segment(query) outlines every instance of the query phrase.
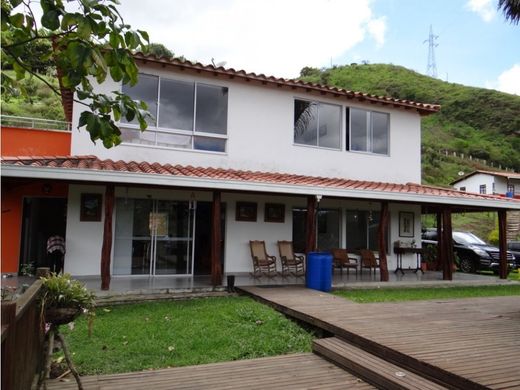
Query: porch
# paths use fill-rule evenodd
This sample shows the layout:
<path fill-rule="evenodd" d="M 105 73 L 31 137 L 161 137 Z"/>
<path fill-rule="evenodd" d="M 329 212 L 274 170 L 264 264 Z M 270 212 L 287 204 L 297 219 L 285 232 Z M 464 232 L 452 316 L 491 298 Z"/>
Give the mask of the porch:
<path fill-rule="evenodd" d="M 85 277 L 76 277 L 103 300 L 110 297 L 126 297 L 130 300 L 136 300 L 155 297 L 166 299 L 187 294 L 201 294 L 228 291 L 227 285 L 228 275 L 223 276 L 223 286 L 213 287 L 211 283 L 211 276 L 167 276 L 145 277 L 112 277 L 109 290 L 101 290 L 101 276 Z M 390 273 L 388 282 L 381 282 L 379 272 L 374 275 L 366 271 L 362 274 L 341 274 L 336 270 L 333 275 L 332 284 L 333 289 L 384 288 L 420 287 L 463 286 L 481 286 L 513 283 L 508 280 L 501 279 L 495 276 L 478 274 L 454 273 L 451 281 L 443 280 L 443 273 L 439 271 L 427 271 L 423 274 L 420 272 Z M 233 274 L 236 288 L 244 287 L 305 286 L 305 276 L 286 276 L 279 275 L 272 277 L 263 276 L 255 279 L 248 273 Z"/>

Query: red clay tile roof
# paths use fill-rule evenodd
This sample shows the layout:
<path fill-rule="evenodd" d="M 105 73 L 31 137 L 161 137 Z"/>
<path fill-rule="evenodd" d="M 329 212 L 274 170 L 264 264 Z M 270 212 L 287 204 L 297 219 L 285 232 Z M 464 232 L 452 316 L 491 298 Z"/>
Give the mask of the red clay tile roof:
<path fill-rule="evenodd" d="M 369 191 L 379 191 L 383 192 L 422 195 L 474 200 L 503 200 L 520 203 L 518 200 L 507 199 L 494 195 L 486 195 L 466 192 L 450 189 L 412 183 L 402 184 L 354 180 L 342 178 L 333 178 L 309 176 L 293 174 L 252 171 L 246 171 L 218 168 L 208 168 L 132 161 L 128 162 L 123 161 L 101 160 L 94 156 L 32 156 L 2 157 L 1 162 L 2 166 L 20 166 L 50 168 L 62 168 L 74 170 L 91 170 L 160 175 L 169 175 L 179 177 L 194 177 L 211 179 L 218 183 L 218 181 L 235 181 L 249 183 L 263 183 L 298 186 L 309 186 L 322 188 Z"/>
<path fill-rule="evenodd" d="M 352 91 L 340 88 L 334 87 L 292 79 L 279 78 L 272 76 L 267 76 L 263 74 L 249 73 L 243 70 L 236 70 L 232 68 L 216 67 L 212 65 L 205 65 L 201 63 L 195 63 L 174 58 L 158 57 L 152 54 L 145 54 L 139 51 L 133 55 L 136 60 L 144 62 L 157 63 L 163 66 L 170 66 L 181 70 L 188 70 L 211 75 L 215 77 L 224 77 L 230 79 L 242 79 L 248 81 L 255 81 L 265 85 L 274 85 L 278 87 L 288 87 L 293 89 L 300 88 L 306 90 L 307 92 L 314 91 L 324 94 L 329 93 L 336 96 L 341 96 L 351 99 L 374 104 L 393 105 L 391 106 L 409 109 L 415 109 L 422 115 L 427 115 L 440 111 L 440 105 L 421 103 L 413 101 L 381 96 L 365 93 Z"/>

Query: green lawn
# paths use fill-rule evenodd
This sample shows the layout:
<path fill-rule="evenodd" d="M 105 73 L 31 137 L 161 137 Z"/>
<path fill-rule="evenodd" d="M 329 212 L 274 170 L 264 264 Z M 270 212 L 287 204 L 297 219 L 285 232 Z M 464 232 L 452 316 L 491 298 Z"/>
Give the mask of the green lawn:
<path fill-rule="evenodd" d="M 416 300 L 439 299 L 459 298 L 482 297 L 503 296 L 520 295 L 520 284 L 512 284 L 492 286 L 464 287 L 405 288 L 389 288 L 367 289 L 345 290 L 339 290 L 332 292 L 336 295 L 347 298 L 358 303 L 389 302 L 394 302 Z"/>
<path fill-rule="evenodd" d="M 72 332 L 65 325 L 62 328 L 80 374 L 103 374 L 134 371 L 146 369 L 191 365 L 310 351 L 313 335 L 270 308 L 245 297 L 220 297 L 187 300 L 136 304 L 97 309 L 92 338 L 88 338 L 86 321 L 83 317 L 77 321 Z"/>

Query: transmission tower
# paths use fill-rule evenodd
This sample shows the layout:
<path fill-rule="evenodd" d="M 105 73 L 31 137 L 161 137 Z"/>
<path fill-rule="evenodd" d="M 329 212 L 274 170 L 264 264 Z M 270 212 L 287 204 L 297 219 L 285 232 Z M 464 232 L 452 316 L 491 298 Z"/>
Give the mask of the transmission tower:
<path fill-rule="evenodd" d="M 426 74 L 432 77 L 437 78 L 437 69 L 435 57 L 435 49 L 438 45 L 436 42 L 438 35 L 434 35 L 432 25 L 430 25 L 429 38 L 422 43 L 428 43 L 429 50 L 428 51 L 428 61 Z"/>

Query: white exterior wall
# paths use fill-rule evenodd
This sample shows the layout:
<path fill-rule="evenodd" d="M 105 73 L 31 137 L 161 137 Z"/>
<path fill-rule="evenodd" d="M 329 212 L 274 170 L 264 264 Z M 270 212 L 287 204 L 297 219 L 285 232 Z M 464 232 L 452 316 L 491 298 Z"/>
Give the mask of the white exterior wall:
<path fill-rule="evenodd" d="M 100 275 L 100 262 L 103 236 L 104 218 L 104 198 L 105 186 L 79 185 L 70 184 L 69 189 L 67 211 L 66 244 L 66 252 L 64 262 L 64 272 L 69 273 L 75 276 L 84 275 Z M 101 215 L 101 222 L 80 221 L 80 203 L 81 193 L 98 193 L 103 194 L 103 207 Z"/>
<path fill-rule="evenodd" d="M 459 190 L 462 187 L 466 187 L 466 192 L 470 192 L 479 193 L 480 185 L 486 185 L 486 194 L 493 194 L 492 189 L 494 180 L 494 176 L 486 174 L 477 173 L 477 174 L 471 176 L 455 184 L 454 187 Z"/>
<path fill-rule="evenodd" d="M 338 98 L 317 96 L 283 88 L 253 85 L 247 83 L 216 78 L 195 77 L 162 69 L 142 69 L 142 71 L 180 80 L 194 80 L 210 84 L 228 87 L 228 132 L 227 153 L 220 153 L 129 144 L 123 144 L 111 149 L 105 149 L 100 142 L 94 146 L 85 130 L 76 130 L 80 114 L 84 107 L 75 103 L 71 147 L 73 156 L 92 154 L 104 158 L 201 166 L 288 173 L 401 183 L 413 182 L 421 183 L 420 141 L 420 115 L 413 110 L 393 109 L 388 106 L 365 104 Z M 293 144 L 294 98 L 307 99 L 382 112 L 390 113 L 390 125 L 389 156 L 345 151 L 345 109 L 342 110 L 342 150 L 333 150 Z M 107 93 L 121 88 L 117 83 L 106 82 L 99 88 L 99 92 Z"/>
<path fill-rule="evenodd" d="M 306 199 L 302 197 L 288 197 L 232 193 L 234 194 L 223 194 L 222 200 L 226 205 L 225 242 L 224 273 L 252 272 L 252 263 L 249 246 L 249 240 L 262 240 L 266 242 L 266 248 L 268 253 L 277 257 L 277 268 L 281 269 L 277 244 L 277 240 L 292 240 L 292 208 L 306 208 Z M 104 202 L 104 186 L 69 185 L 69 194 L 67 228 L 67 251 L 65 259 L 65 271 L 75 276 L 85 276 L 100 275 L 100 262 L 103 234 L 103 219 L 99 222 L 80 222 L 79 214 L 81 193 L 102 193 Z M 211 201 L 211 192 L 198 192 L 136 188 L 116 187 L 116 197 L 164 199 L 165 200 L 184 200 Z M 389 209 L 390 213 L 388 267 L 390 271 L 395 270 L 396 262 L 392 244 L 397 240 L 409 242 L 413 239 L 399 237 L 399 211 L 415 212 L 415 241 L 420 244 L 421 236 L 420 206 L 400 204 L 390 204 Z M 379 202 L 370 202 L 328 199 L 323 199 L 319 208 L 341 209 L 340 228 L 340 246 L 344 247 L 346 242 L 345 231 L 345 210 L 380 210 Z M 236 201 L 257 202 L 257 222 L 248 222 L 235 220 Z M 265 203 L 285 203 L 285 223 L 264 222 Z M 415 267 L 415 255 L 404 255 L 403 259 L 403 267 Z M 113 227 L 115 233 L 117 215 L 115 211 Z M 111 253 L 114 258 L 114 246 Z M 112 259 L 112 270 L 115 262 Z"/>

